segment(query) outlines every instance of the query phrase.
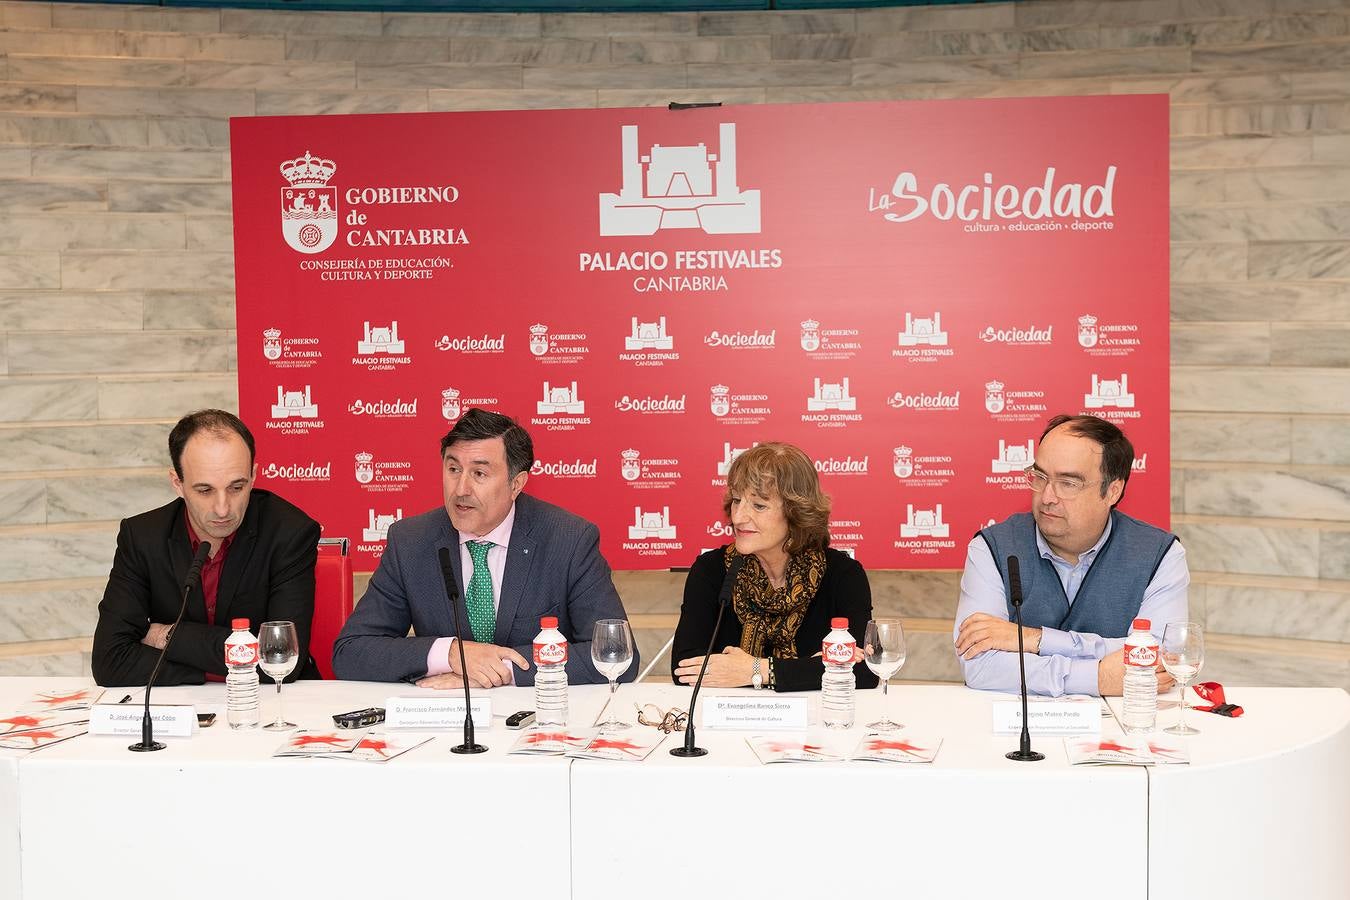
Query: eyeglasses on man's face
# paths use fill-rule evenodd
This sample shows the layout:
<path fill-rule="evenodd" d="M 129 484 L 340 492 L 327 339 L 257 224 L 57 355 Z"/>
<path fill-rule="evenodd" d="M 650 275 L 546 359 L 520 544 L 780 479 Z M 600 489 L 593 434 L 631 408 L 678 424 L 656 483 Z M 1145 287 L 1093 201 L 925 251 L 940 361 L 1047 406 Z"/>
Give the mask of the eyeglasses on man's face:
<path fill-rule="evenodd" d="M 1054 494 L 1064 499 L 1070 499 L 1080 494 L 1088 487 L 1101 484 L 1102 480 L 1092 481 L 1086 481 L 1075 476 L 1060 476 L 1052 478 L 1034 466 L 1027 467 L 1022 473 L 1029 488 L 1036 493 L 1040 493 L 1053 483 Z"/>

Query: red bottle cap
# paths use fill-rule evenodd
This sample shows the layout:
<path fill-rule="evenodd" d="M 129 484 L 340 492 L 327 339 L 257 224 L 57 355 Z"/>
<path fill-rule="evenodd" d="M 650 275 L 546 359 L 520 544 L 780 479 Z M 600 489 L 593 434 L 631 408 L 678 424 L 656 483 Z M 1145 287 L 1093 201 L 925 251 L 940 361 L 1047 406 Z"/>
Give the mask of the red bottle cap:
<path fill-rule="evenodd" d="M 1140 630 L 1147 631 L 1151 629 L 1151 622 L 1149 619 L 1141 618 L 1137 618 L 1133 620 L 1132 628 L 1135 630 Z"/>
<path fill-rule="evenodd" d="M 540 627 L 543 629 L 556 629 L 558 625 L 558 621 L 557 617 L 551 616 L 545 616 L 540 618 Z"/>
<path fill-rule="evenodd" d="M 249 628 L 250 620 L 246 618 L 236 618 L 231 620 L 231 626 L 233 630 L 248 630 Z"/>
<path fill-rule="evenodd" d="M 848 619 L 845 617 L 836 617 L 831 619 L 831 629 L 840 629 L 847 630 L 849 623 Z"/>

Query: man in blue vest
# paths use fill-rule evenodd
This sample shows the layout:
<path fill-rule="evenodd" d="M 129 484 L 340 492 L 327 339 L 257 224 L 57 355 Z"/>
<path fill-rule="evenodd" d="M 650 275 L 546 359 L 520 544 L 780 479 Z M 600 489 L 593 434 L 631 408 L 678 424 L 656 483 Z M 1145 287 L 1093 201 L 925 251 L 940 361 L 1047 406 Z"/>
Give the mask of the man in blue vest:
<path fill-rule="evenodd" d="M 1085 694 L 1120 695 L 1124 684 L 1123 642 L 1134 617 L 1149 618 L 1157 634 L 1167 622 L 1186 621 L 1189 577 L 1184 550 L 1175 536 L 1115 510 L 1124 493 L 1134 457 L 1133 445 L 1116 425 L 1092 415 L 1059 415 L 1048 422 L 1026 477 L 1032 492 L 1031 510 L 981 530 L 969 544 L 954 632 L 956 650 L 967 686 L 980 689 L 1019 691 L 1017 638 L 1008 591 L 1007 557 L 1017 556 L 1024 598 L 1022 610 L 1028 691 L 1040 695 Z M 1159 669 L 1159 692 L 1172 687 L 1172 679 Z"/>

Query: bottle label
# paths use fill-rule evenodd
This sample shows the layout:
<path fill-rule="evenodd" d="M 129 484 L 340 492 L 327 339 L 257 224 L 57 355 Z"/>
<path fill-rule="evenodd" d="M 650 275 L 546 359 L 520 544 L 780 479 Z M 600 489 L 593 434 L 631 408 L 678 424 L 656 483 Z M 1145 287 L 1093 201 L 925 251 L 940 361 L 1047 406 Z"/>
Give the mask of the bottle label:
<path fill-rule="evenodd" d="M 234 666 L 256 665 L 259 658 L 258 643 L 256 641 L 245 643 L 226 643 L 225 650 L 226 664 Z"/>
<path fill-rule="evenodd" d="M 567 642 L 537 642 L 533 644 L 533 657 L 536 665 L 549 665 L 564 664 L 567 659 Z"/>
<path fill-rule="evenodd" d="M 1124 661 L 1127 666 L 1147 668 L 1155 668 L 1158 660 L 1158 644 L 1142 644 L 1138 645 L 1125 645 Z"/>
<path fill-rule="evenodd" d="M 852 664 L 855 655 L 856 641 L 845 641 L 831 642 L 827 640 L 822 647 L 822 654 L 826 664 Z"/>

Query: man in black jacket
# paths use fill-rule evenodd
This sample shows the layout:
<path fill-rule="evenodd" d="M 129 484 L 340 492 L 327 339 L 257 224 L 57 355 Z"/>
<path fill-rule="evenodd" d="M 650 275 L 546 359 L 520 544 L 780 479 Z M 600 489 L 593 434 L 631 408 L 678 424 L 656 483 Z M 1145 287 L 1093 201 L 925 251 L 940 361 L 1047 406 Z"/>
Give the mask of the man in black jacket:
<path fill-rule="evenodd" d="M 93 646 L 92 672 L 102 686 L 145 685 L 177 617 L 186 573 L 201 541 L 209 542 L 211 550 L 174 637 L 156 682 L 160 684 L 196 684 L 225 677 L 224 648 L 232 618 L 247 618 L 255 635 L 262 621 L 287 620 L 295 623 L 301 663 L 289 678 L 320 677 L 308 651 L 313 611 L 319 525 L 302 511 L 269 491 L 255 490 L 254 439 L 244 423 L 231 413 L 212 409 L 190 413 L 177 423 L 167 439 L 172 463 L 170 481 L 180 500 L 122 521 L 112 570 L 101 602 Z"/>

